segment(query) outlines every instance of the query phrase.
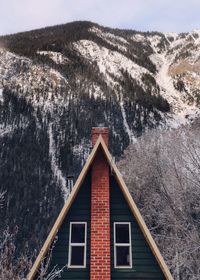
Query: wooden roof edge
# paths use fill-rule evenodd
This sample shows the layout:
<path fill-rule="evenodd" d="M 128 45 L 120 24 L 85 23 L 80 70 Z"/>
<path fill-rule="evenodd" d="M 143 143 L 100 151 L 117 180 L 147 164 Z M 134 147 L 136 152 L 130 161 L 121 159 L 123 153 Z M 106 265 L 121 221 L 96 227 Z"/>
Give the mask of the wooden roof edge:
<path fill-rule="evenodd" d="M 101 142 L 103 149 L 108 161 L 112 168 L 114 172 L 114 174 L 120 187 L 131 210 L 139 225 L 139 226 L 143 233 L 147 242 L 149 245 L 155 257 L 159 264 L 162 271 L 166 278 L 166 280 L 173 280 L 173 278 L 170 271 L 163 258 L 154 240 L 145 222 L 129 191 L 123 179 L 121 174 L 116 165 L 112 159 L 112 157 L 103 139 L 104 138 L 101 138 Z"/>
<path fill-rule="evenodd" d="M 102 142 L 102 138 L 100 135 L 90 154 L 78 178 L 70 194 L 61 211 L 52 228 L 41 250 L 34 263 L 28 276 L 27 280 L 33 280 L 42 261 L 45 257 L 45 256 L 53 241 L 64 219 L 74 200 L 85 177 L 87 173 L 87 172 L 90 167 L 98 149 L 98 148 Z"/>

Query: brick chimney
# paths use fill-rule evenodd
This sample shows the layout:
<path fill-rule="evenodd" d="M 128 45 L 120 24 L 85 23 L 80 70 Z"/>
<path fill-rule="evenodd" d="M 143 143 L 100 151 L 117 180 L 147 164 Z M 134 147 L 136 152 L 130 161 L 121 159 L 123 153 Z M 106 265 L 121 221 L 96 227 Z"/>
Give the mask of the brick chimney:
<path fill-rule="evenodd" d="M 109 166 L 107 161 L 101 149 L 99 149 L 95 158 L 92 165 L 92 171 L 91 194 L 91 234 L 90 269 L 90 280 L 111 280 L 110 255 L 110 202 L 109 179 Z M 108 144 L 108 128 L 92 128 L 92 143 L 94 146 L 96 142 L 100 134 L 101 134 L 107 146 Z"/>

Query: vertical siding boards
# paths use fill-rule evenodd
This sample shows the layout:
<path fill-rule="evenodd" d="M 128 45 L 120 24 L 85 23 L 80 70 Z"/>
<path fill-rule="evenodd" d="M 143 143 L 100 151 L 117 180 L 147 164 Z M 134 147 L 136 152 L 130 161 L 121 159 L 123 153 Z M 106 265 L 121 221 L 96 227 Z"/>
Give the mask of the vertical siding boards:
<path fill-rule="evenodd" d="M 67 279 L 68 280 L 89 280 L 90 278 L 90 226 L 91 196 L 91 192 L 90 188 L 91 184 L 91 172 L 88 173 L 70 209 L 66 216 L 62 225 L 57 235 L 57 241 L 54 248 L 52 256 L 51 268 L 56 265 L 60 268 L 67 264 L 68 262 L 69 237 L 69 232 L 70 222 L 75 221 L 82 221 L 87 222 L 87 253 L 86 268 L 81 268 L 77 269 L 73 268 L 66 268 L 59 279 L 63 280 Z"/>
<path fill-rule="evenodd" d="M 141 280 L 164 280 L 165 278 L 151 250 L 144 237 L 142 232 L 139 227 L 125 199 L 123 194 L 118 186 L 116 181 L 113 176 L 110 176 L 110 183 L 111 217 L 111 279 L 114 280 L 130 279 Z M 132 251 L 132 259 L 133 267 L 130 269 L 114 269 L 114 262 L 113 229 L 113 222 L 131 222 L 131 229 Z"/>

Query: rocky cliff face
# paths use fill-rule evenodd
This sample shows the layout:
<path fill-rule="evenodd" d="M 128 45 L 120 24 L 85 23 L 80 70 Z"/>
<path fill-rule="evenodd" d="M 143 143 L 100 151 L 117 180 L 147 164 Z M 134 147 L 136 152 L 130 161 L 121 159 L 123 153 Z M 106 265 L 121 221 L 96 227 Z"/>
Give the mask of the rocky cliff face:
<path fill-rule="evenodd" d="M 199 116 L 200 94 L 200 31 L 182 34 L 168 33 L 145 33 L 128 30 L 120 30 L 107 28 L 88 22 L 77 22 L 18 34 L 0 37 L 0 190 L 6 190 L 6 202 L 0 221 L 2 228 L 8 225 L 16 225 L 21 228 L 19 239 L 24 244 L 28 241 L 31 246 L 39 245 L 38 240 L 42 241 L 68 195 L 66 176 L 72 173 L 77 176 L 91 148 L 90 141 L 91 126 L 108 126 L 110 130 L 110 142 L 111 152 L 118 157 L 129 144 L 134 142 L 145 130 L 157 127 L 165 129 L 189 123 Z"/>

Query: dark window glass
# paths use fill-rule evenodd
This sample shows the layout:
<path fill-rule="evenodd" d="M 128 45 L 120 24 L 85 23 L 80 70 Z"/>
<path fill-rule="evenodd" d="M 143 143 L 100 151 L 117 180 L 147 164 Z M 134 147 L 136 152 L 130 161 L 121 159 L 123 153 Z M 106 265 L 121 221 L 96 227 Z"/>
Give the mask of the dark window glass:
<path fill-rule="evenodd" d="M 71 265 L 74 266 L 83 266 L 84 264 L 84 246 L 71 246 Z"/>
<path fill-rule="evenodd" d="M 129 246 L 116 246 L 116 265 L 119 266 L 130 266 L 130 251 Z"/>
<path fill-rule="evenodd" d="M 85 241 L 85 224 L 72 224 L 71 239 L 71 243 L 84 243 Z"/>
<path fill-rule="evenodd" d="M 130 239 L 129 241 L 129 225 L 127 224 L 116 224 L 116 243 L 129 243 Z"/>

